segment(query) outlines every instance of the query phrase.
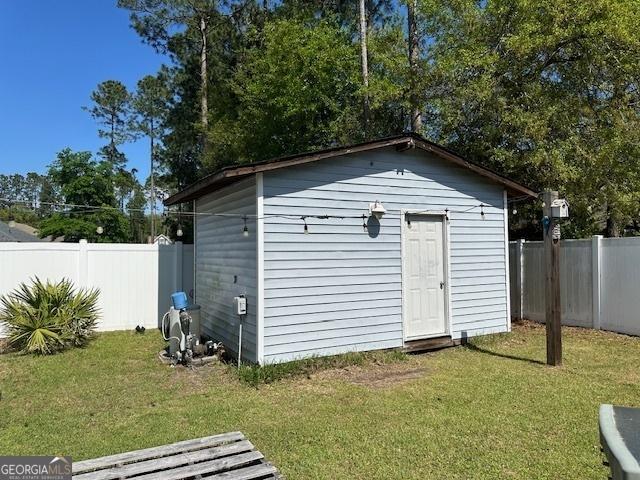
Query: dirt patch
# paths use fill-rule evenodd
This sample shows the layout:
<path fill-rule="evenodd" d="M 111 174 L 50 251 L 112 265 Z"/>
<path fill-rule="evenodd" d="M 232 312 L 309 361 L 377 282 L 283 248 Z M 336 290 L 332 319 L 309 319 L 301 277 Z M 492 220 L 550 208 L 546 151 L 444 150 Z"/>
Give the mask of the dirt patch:
<path fill-rule="evenodd" d="M 545 325 L 542 323 L 524 319 L 514 320 L 513 319 L 512 324 L 513 330 L 538 330 L 545 329 Z"/>
<path fill-rule="evenodd" d="M 365 367 L 357 366 L 340 369 L 330 370 L 313 375 L 313 379 L 326 380 L 340 380 L 357 385 L 364 386 L 374 389 L 384 389 L 407 383 L 425 376 L 428 370 L 423 366 L 416 366 L 414 362 L 368 366 Z"/>
<path fill-rule="evenodd" d="M 605 338 L 615 339 L 617 341 L 624 341 L 627 339 L 632 342 L 637 341 L 640 337 L 606 330 L 596 330 L 586 327 L 570 326 L 562 325 L 562 331 L 576 338 L 584 338 L 589 339 L 595 336 Z M 524 332 L 531 331 L 537 331 L 544 332 L 546 324 L 528 320 L 514 320 L 512 324 L 514 332 L 520 331 Z"/>
<path fill-rule="evenodd" d="M 166 380 L 166 384 L 180 392 L 180 395 L 186 395 L 201 392 L 211 383 L 214 377 L 216 384 L 226 383 L 230 380 L 227 370 L 224 365 L 214 361 L 213 363 L 188 367 L 181 365 L 172 366 L 166 365 L 161 366 L 167 369 Z"/>
<path fill-rule="evenodd" d="M 0 354 L 8 353 L 10 350 L 9 343 L 7 339 L 5 338 L 0 338 Z"/>

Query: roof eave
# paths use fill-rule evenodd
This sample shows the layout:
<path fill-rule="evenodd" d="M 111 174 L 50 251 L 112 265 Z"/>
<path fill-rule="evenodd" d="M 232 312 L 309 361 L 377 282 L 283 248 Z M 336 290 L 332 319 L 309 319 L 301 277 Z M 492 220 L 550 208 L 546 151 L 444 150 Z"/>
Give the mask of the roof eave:
<path fill-rule="evenodd" d="M 444 148 L 429 142 L 415 134 L 407 134 L 401 136 L 363 143 L 347 147 L 340 147 L 265 161 L 244 166 L 232 167 L 227 167 L 217 172 L 207 176 L 168 198 L 164 202 L 165 206 L 169 206 L 194 200 L 221 187 L 247 176 L 261 172 L 314 162 L 323 159 L 368 151 L 393 146 L 407 144 L 407 149 L 414 148 L 419 148 L 492 180 L 504 186 L 509 194 L 537 198 L 537 193 L 522 185 L 485 168 L 468 161 L 456 154 Z"/>

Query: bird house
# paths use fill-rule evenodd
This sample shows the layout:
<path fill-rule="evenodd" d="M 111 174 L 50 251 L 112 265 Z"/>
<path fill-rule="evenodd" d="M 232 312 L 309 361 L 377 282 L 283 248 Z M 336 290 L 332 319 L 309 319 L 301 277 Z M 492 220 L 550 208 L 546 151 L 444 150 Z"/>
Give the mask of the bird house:
<path fill-rule="evenodd" d="M 555 199 L 551 204 L 551 217 L 556 218 L 569 218 L 569 207 L 568 202 L 564 199 Z"/>

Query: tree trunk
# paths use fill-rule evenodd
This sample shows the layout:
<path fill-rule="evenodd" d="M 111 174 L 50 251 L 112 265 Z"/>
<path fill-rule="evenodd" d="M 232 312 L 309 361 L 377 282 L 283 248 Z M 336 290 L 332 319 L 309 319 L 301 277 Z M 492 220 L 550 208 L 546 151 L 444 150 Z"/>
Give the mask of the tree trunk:
<path fill-rule="evenodd" d="M 418 68 L 419 54 L 419 41 L 417 31 L 417 22 L 416 18 L 417 10 L 417 0 L 407 0 L 408 37 L 409 62 L 410 68 L 410 86 L 411 132 L 420 132 L 422 128 L 422 118 L 419 100 L 419 95 L 417 91 L 419 70 Z"/>
<path fill-rule="evenodd" d="M 155 239 L 155 206 L 156 202 L 155 193 L 154 166 L 154 137 L 152 133 L 150 136 L 150 152 L 151 150 L 150 159 L 150 198 L 151 220 L 150 224 L 151 226 L 151 235 L 152 243 Z M 151 130 L 153 133 L 153 126 Z"/>
<path fill-rule="evenodd" d="M 361 55 L 361 60 L 363 84 L 365 90 L 363 102 L 363 115 L 365 135 L 367 138 L 368 136 L 370 111 L 369 96 L 368 90 L 369 84 L 368 62 L 367 41 L 367 24 L 365 0 L 359 0 L 360 20 L 360 33 Z"/>
<path fill-rule="evenodd" d="M 113 164 L 114 157 L 113 159 L 113 154 L 115 143 L 115 116 L 113 113 L 111 116 L 111 124 L 110 145 L 111 150 L 110 154 L 111 158 L 110 159 Z"/>
<path fill-rule="evenodd" d="M 200 94 L 201 108 L 201 116 L 202 138 L 203 153 L 205 153 L 206 147 L 206 137 L 208 129 L 208 84 L 207 61 L 207 23 L 203 14 L 200 18 L 201 48 L 200 62 L 201 64 L 201 90 Z"/>
<path fill-rule="evenodd" d="M 614 213 L 608 204 L 606 212 L 607 213 L 606 222 L 606 237 L 611 238 L 619 237 L 620 235 L 619 226 L 616 218 Z"/>

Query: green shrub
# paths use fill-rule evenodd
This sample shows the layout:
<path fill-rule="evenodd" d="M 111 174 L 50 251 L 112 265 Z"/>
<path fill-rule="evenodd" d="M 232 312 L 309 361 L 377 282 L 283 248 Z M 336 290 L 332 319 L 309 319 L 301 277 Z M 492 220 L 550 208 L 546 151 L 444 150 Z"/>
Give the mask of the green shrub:
<path fill-rule="evenodd" d="M 48 354 L 54 353 L 69 347 L 80 347 L 86 345 L 93 335 L 99 315 L 97 304 L 99 293 L 97 289 L 75 291 L 71 280 L 64 279 L 57 283 L 43 282 L 36 277 L 29 286 L 23 282 L 16 290 L 0 298 L 0 325 L 8 330 L 8 340 L 11 347 L 25 353 Z"/>

